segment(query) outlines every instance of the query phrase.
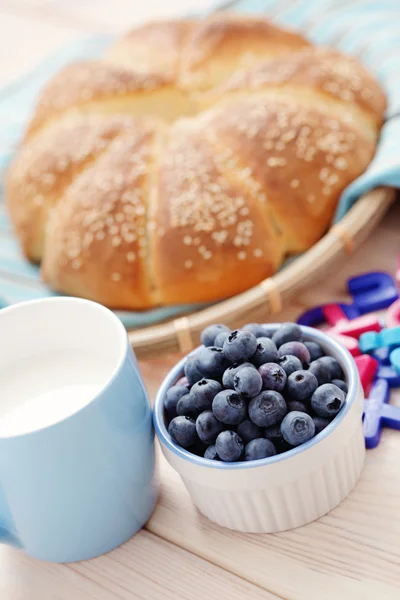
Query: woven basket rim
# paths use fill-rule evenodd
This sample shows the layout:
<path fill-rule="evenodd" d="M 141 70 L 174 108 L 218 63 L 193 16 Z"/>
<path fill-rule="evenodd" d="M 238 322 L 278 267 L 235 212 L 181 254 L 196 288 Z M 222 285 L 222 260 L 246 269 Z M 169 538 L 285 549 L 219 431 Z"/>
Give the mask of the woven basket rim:
<path fill-rule="evenodd" d="M 130 342 L 139 358 L 150 358 L 173 352 L 187 353 L 199 344 L 201 330 L 211 323 L 222 322 L 232 327 L 237 327 L 252 320 L 267 320 L 273 314 L 279 312 L 289 298 L 301 288 L 315 280 L 329 267 L 352 253 L 378 224 L 395 199 L 395 189 L 382 187 L 366 193 L 357 201 L 340 222 L 336 224 L 311 248 L 293 262 L 271 277 L 242 293 L 181 317 L 171 319 L 159 324 L 133 330 L 128 332 Z"/>

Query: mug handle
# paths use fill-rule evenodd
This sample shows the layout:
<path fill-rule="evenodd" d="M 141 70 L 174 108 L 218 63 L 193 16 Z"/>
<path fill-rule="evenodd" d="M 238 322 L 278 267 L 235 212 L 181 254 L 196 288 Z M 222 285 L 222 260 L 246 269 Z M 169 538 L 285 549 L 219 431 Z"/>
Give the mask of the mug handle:
<path fill-rule="evenodd" d="M 14 529 L 11 514 L 4 493 L 3 489 L 0 482 L 0 543 L 8 544 L 8 545 L 19 548 L 22 546 L 20 542 L 17 537 L 11 530 Z"/>

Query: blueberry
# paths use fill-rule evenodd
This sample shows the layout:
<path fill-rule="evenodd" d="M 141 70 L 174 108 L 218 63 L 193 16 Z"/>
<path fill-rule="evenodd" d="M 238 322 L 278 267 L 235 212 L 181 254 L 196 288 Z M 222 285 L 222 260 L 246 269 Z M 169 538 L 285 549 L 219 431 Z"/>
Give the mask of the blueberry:
<path fill-rule="evenodd" d="M 222 331 L 217 335 L 215 339 L 214 346 L 219 348 L 223 348 L 223 345 L 228 336 L 229 336 L 231 332 L 232 331 L 228 329 L 227 331 Z"/>
<path fill-rule="evenodd" d="M 287 414 L 284 418 L 281 424 L 281 431 L 285 441 L 293 446 L 301 445 L 311 439 L 315 434 L 315 427 L 313 419 L 309 415 L 302 412 L 294 411 Z"/>
<path fill-rule="evenodd" d="M 331 379 L 329 370 L 326 364 L 321 361 L 323 357 L 311 362 L 309 366 L 309 371 L 313 373 L 317 379 L 319 385 L 326 384 L 324 383 L 329 383 Z"/>
<path fill-rule="evenodd" d="M 201 342 L 204 346 L 209 347 L 215 345 L 215 340 L 218 334 L 222 332 L 228 332 L 230 331 L 228 327 L 222 324 L 212 324 L 204 329 L 201 334 Z"/>
<path fill-rule="evenodd" d="M 200 412 L 206 410 L 210 410 L 212 405 L 212 401 L 216 394 L 220 392 L 223 389 L 221 384 L 215 380 L 203 378 L 192 386 L 190 393 L 193 399 L 194 405 Z"/>
<path fill-rule="evenodd" d="M 207 447 L 204 453 L 204 458 L 208 459 L 209 460 L 219 460 L 219 457 L 216 450 L 216 446 L 214 444 Z"/>
<path fill-rule="evenodd" d="M 319 359 L 324 365 L 328 368 L 331 380 L 334 379 L 344 379 L 344 374 L 342 368 L 339 363 L 334 357 L 330 356 L 324 356 Z"/>
<path fill-rule="evenodd" d="M 246 362 L 241 364 L 235 364 L 227 368 L 224 373 L 222 379 L 222 383 L 225 388 L 230 389 L 234 389 L 234 377 L 238 371 L 242 368 L 246 367 L 250 367 L 256 370 L 253 364 L 249 362 Z"/>
<path fill-rule="evenodd" d="M 246 331 L 250 331 L 256 338 L 263 337 L 265 336 L 266 332 L 265 327 L 260 324 L 254 323 L 251 323 L 244 325 L 242 329 Z"/>
<path fill-rule="evenodd" d="M 167 390 L 166 397 L 165 395 L 164 405 L 168 415 L 169 419 L 174 418 L 177 414 L 176 410 L 177 404 L 181 397 L 186 396 L 189 392 L 189 386 L 181 386 L 175 385 Z"/>
<path fill-rule="evenodd" d="M 194 419 L 196 419 L 200 412 L 196 407 L 194 403 L 193 398 L 190 393 L 188 393 L 181 397 L 178 402 L 176 407 L 176 411 L 177 415 L 182 416 L 188 416 Z"/>
<path fill-rule="evenodd" d="M 272 456 L 276 455 L 276 450 L 273 443 L 269 440 L 265 438 L 258 438 L 249 442 L 245 447 L 244 456 L 244 460 L 246 461 L 263 459 Z"/>
<path fill-rule="evenodd" d="M 310 341 L 305 341 L 304 344 L 307 348 L 310 354 L 310 361 L 313 361 L 325 355 L 324 351 L 318 343 Z"/>
<path fill-rule="evenodd" d="M 243 452 L 244 446 L 243 442 L 238 434 L 233 431 L 227 430 L 220 433 L 217 438 L 215 443 L 216 449 L 218 455 L 222 461 L 231 462 L 238 460 L 241 456 Z"/>
<path fill-rule="evenodd" d="M 280 443 L 275 445 L 276 450 L 277 454 L 281 454 L 286 452 L 294 448 L 294 446 L 286 442 L 287 441 L 283 439 Z"/>
<path fill-rule="evenodd" d="M 276 391 L 267 390 L 262 392 L 250 400 L 249 407 L 249 415 L 252 421 L 257 425 L 261 427 L 268 427 L 281 421 L 284 416 L 287 412 L 287 408 L 286 403 L 282 395 Z"/>
<path fill-rule="evenodd" d="M 289 355 L 282 355 L 278 360 L 279 364 L 283 369 L 288 377 L 290 375 L 294 372 L 302 369 L 303 365 L 298 357 Z"/>
<path fill-rule="evenodd" d="M 184 448 L 188 448 L 194 444 L 195 444 L 198 439 L 196 431 L 196 425 L 194 420 L 189 417 L 185 416 L 176 416 L 170 423 L 168 427 L 168 431 L 172 439 L 179 445 Z"/>
<path fill-rule="evenodd" d="M 298 400 L 287 400 L 287 404 L 288 412 L 296 411 L 300 412 L 304 412 L 308 414 L 310 414 L 310 410 L 308 406 L 304 403 Z"/>
<path fill-rule="evenodd" d="M 345 399 L 345 393 L 337 386 L 331 383 L 327 383 L 322 385 L 316 389 L 311 398 L 311 407 L 317 415 L 324 417 L 333 417 L 338 414 L 344 403 Z"/>
<path fill-rule="evenodd" d="M 343 380 L 339 379 L 332 379 L 331 383 L 335 385 L 341 389 L 346 395 L 348 391 L 348 387 L 347 385 Z"/>
<path fill-rule="evenodd" d="M 283 438 L 282 433 L 280 429 L 280 423 L 271 426 L 264 429 L 264 437 L 269 440 L 275 444 L 280 444 L 283 440 Z"/>
<path fill-rule="evenodd" d="M 223 390 L 217 394 L 213 400 L 212 405 L 212 410 L 216 418 L 222 423 L 229 425 L 237 425 L 247 417 L 247 403 L 240 395 L 233 390 Z"/>
<path fill-rule="evenodd" d="M 197 434 L 200 440 L 205 443 L 210 444 L 214 443 L 218 434 L 222 431 L 222 427 L 220 422 L 216 418 L 211 410 L 206 410 L 200 414 L 197 418 L 196 423 L 196 428 Z"/>
<path fill-rule="evenodd" d="M 303 400 L 312 395 L 318 386 L 318 380 L 312 372 L 305 370 L 301 370 L 293 373 L 288 377 L 287 382 L 287 390 L 294 400 Z"/>
<path fill-rule="evenodd" d="M 188 357 L 184 369 L 185 375 L 190 385 L 192 385 L 204 377 L 195 365 L 195 357 L 197 353 Z"/>
<path fill-rule="evenodd" d="M 293 447 L 285 441 L 281 432 L 280 427 L 280 423 L 274 425 L 264 429 L 264 437 L 270 440 L 274 444 L 277 454 L 280 454 L 289 450 L 293 448 Z"/>
<path fill-rule="evenodd" d="M 301 342 L 293 341 L 291 342 L 287 342 L 281 345 L 278 352 L 280 357 L 285 355 L 289 355 L 296 356 L 300 360 L 303 365 L 307 365 L 310 361 L 310 354 L 306 346 Z"/>
<path fill-rule="evenodd" d="M 238 370 L 234 377 L 234 389 L 245 398 L 250 398 L 255 396 L 261 391 L 263 384 L 261 376 L 257 370 L 253 367 L 243 367 Z"/>
<path fill-rule="evenodd" d="M 331 421 L 329 418 L 316 415 L 312 416 L 314 422 L 315 428 L 315 434 L 319 433 L 327 427 Z"/>
<path fill-rule="evenodd" d="M 274 390 L 279 392 L 283 390 L 285 386 L 287 380 L 287 376 L 283 368 L 279 365 L 275 363 L 266 363 L 259 367 L 258 371 L 262 378 L 263 385 L 263 389 Z"/>
<path fill-rule="evenodd" d="M 245 444 L 246 444 L 252 440 L 263 436 L 263 430 L 249 419 L 246 419 L 240 423 L 237 428 L 237 432 Z"/>
<path fill-rule="evenodd" d="M 257 338 L 257 348 L 255 354 L 251 358 L 252 363 L 257 367 L 261 366 L 263 364 L 271 362 L 278 362 L 278 351 L 275 344 L 270 338 L 265 337 Z"/>
<path fill-rule="evenodd" d="M 273 335 L 272 339 L 278 348 L 285 343 L 293 341 L 301 341 L 302 337 L 302 331 L 299 325 L 292 323 L 284 323 L 279 327 Z"/>
<path fill-rule="evenodd" d="M 228 364 L 222 349 L 212 346 L 210 347 L 202 347 L 195 355 L 195 366 L 203 375 L 203 377 L 207 377 L 219 380 L 221 379 L 224 371 L 227 368 Z"/>
<path fill-rule="evenodd" d="M 231 332 L 224 344 L 223 348 L 226 358 L 233 363 L 242 362 L 246 361 L 253 356 L 257 348 L 257 339 L 250 331 L 236 330 Z"/>
<path fill-rule="evenodd" d="M 276 327 L 271 325 L 263 325 L 264 334 L 262 335 L 265 337 L 272 338 L 272 337 L 276 330 Z"/>
<path fill-rule="evenodd" d="M 183 376 L 185 377 L 181 377 L 175 384 L 177 386 L 189 386 L 189 381 L 188 383 L 187 377 Z"/>
<path fill-rule="evenodd" d="M 198 456 L 203 457 L 205 451 L 208 445 L 198 439 L 195 443 L 196 444 L 191 445 L 188 449 L 190 452 Z"/>

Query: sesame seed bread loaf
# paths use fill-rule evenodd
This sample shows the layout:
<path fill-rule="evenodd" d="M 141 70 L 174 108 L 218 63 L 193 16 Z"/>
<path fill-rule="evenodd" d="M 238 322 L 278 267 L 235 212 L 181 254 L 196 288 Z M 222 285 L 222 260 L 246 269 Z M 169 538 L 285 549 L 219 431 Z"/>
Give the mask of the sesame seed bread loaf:
<path fill-rule="evenodd" d="M 24 253 L 31 260 L 42 263 L 42 276 L 55 290 L 100 301 L 113 308 L 138 309 L 177 303 L 214 301 L 243 291 L 275 272 L 287 255 L 307 250 L 327 230 L 342 190 L 366 169 L 374 153 L 385 108 L 385 97 L 380 87 L 358 62 L 333 50 L 314 48 L 298 34 L 282 30 L 263 20 L 224 14 L 200 22 L 184 21 L 153 23 L 134 30 L 113 46 L 103 60 L 73 64 L 59 73 L 46 87 L 6 180 L 6 202 Z"/>

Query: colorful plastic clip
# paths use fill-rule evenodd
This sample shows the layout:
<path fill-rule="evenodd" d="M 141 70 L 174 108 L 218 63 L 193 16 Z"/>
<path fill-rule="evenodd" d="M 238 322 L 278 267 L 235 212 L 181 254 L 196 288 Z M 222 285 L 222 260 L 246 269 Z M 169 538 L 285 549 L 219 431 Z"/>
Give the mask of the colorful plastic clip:
<path fill-rule="evenodd" d="M 379 366 L 379 364 L 377 360 L 368 355 L 360 355 L 355 358 L 356 365 L 358 370 L 362 386 L 365 394 L 368 394 L 372 383 Z"/>
<path fill-rule="evenodd" d="M 336 305 L 324 305 L 311 308 L 300 315 L 297 321 L 298 324 L 312 327 L 316 327 L 320 325 L 327 324 L 333 326 L 336 324 L 337 320 L 336 316 L 334 317 L 332 309 L 328 307 L 337 306 L 342 311 L 340 315 L 343 319 L 343 315 L 348 319 L 353 319 L 359 316 L 359 312 L 350 305 L 341 303 L 337 303 Z"/>
<path fill-rule="evenodd" d="M 362 353 L 370 353 L 382 347 L 394 347 L 400 346 L 400 326 L 396 327 L 382 329 L 381 332 L 369 331 L 362 334 L 359 340 L 359 346 Z"/>
<path fill-rule="evenodd" d="M 360 314 L 364 314 L 389 307 L 393 302 L 399 298 L 397 288 L 394 279 L 388 273 L 382 272 L 371 272 L 348 279 L 348 289 L 353 298 L 353 306 L 358 310 Z"/>
<path fill-rule="evenodd" d="M 339 303 L 337 304 L 332 304 L 315 307 L 304 312 L 299 318 L 297 322 L 302 325 L 314 327 L 325 324 L 335 326 L 339 323 L 349 323 L 349 319 L 354 319 L 359 316 L 359 312 L 350 305 Z M 360 352 L 357 341 L 353 338 L 342 334 L 331 327 L 329 333 L 354 356 L 360 355 Z"/>
<path fill-rule="evenodd" d="M 385 324 L 387 328 L 394 327 L 400 325 L 400 300 L 396 300 L 388 309 L 385 316 Z"/>
<path fill-rule="evenodd" d="M 393 406 L 389 404 L 390 394 L 389 386 L 387 381 L 383 379 L 377 379 L 373 385 L 369 397 L 365 400 L 364 409 L 364 418 L 363 425 L 366 447 L 370 449 L 375 447 L 379 444 L 381 435 L 382 428 L 385 427 L 400 430 L 400 407 Z"/>

